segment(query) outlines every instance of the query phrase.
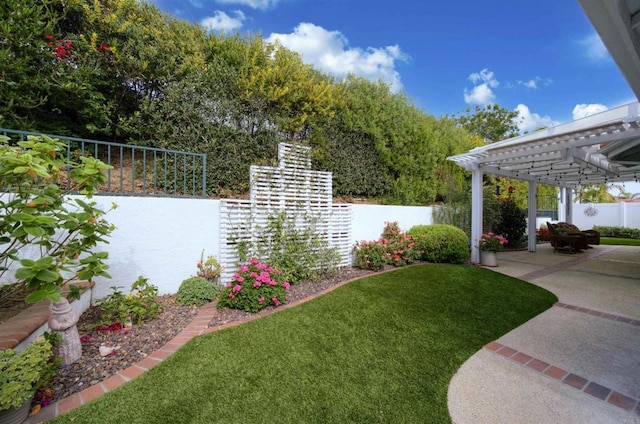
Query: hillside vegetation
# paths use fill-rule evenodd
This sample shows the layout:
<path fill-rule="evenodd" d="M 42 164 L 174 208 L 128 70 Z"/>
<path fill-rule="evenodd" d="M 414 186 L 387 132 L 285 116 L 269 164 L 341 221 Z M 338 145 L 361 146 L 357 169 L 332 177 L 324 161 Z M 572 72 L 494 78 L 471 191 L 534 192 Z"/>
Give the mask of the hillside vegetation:
<path fill-rule="evenodd" d="M 464 131 L 453 117 L 436 118 L 421 111 L 404 94 L 392 92 L 386 84 L 355 77 L 337 80 L 305 64 L 297 54 L 277 44 L 270 44 L 257 35 L 220 35 L 206 32 L 203 28 L 164 14 L 151 4 L 134 0 L 43 0 L 36 2 L 6 0 L 0 8 L 0 127 L 59 134 L 195 152 L 207 153 L 208 194 L 215 197 L 247 193 L 250 164 L 274 164 L 278 141 L 292 141 L 311 145 L 315 168 L 333 172 L 335 196 L 375 198 L 387 203 L 426 204 L 441 200 L 464 184 L 464 172 L 444 158 L 478 145 L 481 139 Z"/>

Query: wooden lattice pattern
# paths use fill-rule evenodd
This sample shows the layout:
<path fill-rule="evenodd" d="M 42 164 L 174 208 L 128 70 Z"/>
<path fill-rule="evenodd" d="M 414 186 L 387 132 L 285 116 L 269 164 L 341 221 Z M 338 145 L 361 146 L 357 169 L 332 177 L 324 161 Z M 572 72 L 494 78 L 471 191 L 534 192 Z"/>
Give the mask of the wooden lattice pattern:
<path fill-rule="evenodd" d="M 296 216 L 296 226 L 302 230 L 314 226 L 317 236 L 340 254 L 339 266 L 350 265 L 352 212 L 350 205 L 332 203 L 332 173 L 311 170 L 310 147 L 280 143 L 278 150 L 278 167 L 250 166 L 250 200 L 237 200 L 225 199 L 221 200 L 220 245 L 219 260 L 224 269 L 221 278 L 221 282 L 228 282 L 237 268 L 238 260 L 237 246 L 241 242 L 246 242 L 251 245 L 258 243 L 257 234 L 267 226 L 269 218 L 275 214 L 285 212 L 289 217 Z"/>

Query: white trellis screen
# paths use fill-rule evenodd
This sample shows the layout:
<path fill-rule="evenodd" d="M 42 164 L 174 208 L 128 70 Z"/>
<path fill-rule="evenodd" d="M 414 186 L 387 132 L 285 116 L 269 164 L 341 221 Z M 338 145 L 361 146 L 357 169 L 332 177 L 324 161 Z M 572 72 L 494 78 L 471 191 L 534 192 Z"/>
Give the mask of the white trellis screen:
<path fill-rule="evenodd" d="M 352 213 L 350 205 L 332 205 L 332 175 L 328 172 L 311 171 L 310 147 L 283 143 L 278 146 L 278 167 L 250 166 L 250 200 L 237 200 L 223 199 L 220 204 L 221 210 L 220 253 L 220 262 L 224 269 L 221 278 L 222 282 L 230 281 L 235 270 L 238 260 L 237 246 L 239 242 L 245 241 L 251 244 L 258 243 L 257 230 L 266 226 L 271 215 L 284 212 L 290 217 L 296 217 L 296 226 L 307 227 L 312 221 L 319 238 L 327 243 L 330 248 L 335 248 L 341 258 L 338 266 L 350 265 Z"/>

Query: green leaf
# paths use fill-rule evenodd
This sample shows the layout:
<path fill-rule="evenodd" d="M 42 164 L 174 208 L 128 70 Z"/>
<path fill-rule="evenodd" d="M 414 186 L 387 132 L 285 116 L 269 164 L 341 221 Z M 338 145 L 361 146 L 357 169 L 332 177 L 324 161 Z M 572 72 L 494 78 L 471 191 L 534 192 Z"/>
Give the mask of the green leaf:
<path fill-rule="evenodd" d="M 39 290 L 32 293 L 28 296 L 27 297 L 25 301 L 28 303 L 36 303 L 41 301 L 47 298 L 49 296 L 48 295 L 47 291 L 43 290 Z"/>
<path fill-rule="evenodd" d="M 31 280 L 37 273 L 38 272 L 30 268 L 20 268 L 16 271 L 15 276 L 15 278 L 19 280 Z"/>
<path fill-rule="evenodd" d="M 35 218 L 33 215 L 21 212 L 17 212 L 19 213 L 13 213 L 8 216 L 11 220 L 24 222 L 25 223 L 29 223 L 34 222 Z"/>
<path fill-rule="evenodd" d="M 39 259 L 35 262 L 33 266 L 35 269 L 39 269 L 39 270 L 48 268 L 52 265 L 53 261 L 53 257 L 49 256 L 46 256 Z"/>
<path fill-rule="evenodd" d="M 47 269 L 43 269 L 36 274 L 35 278 L 36 278 L 41 281 L 50 282 L 55 282 L 62 278 L 61 277 L 59 273 Z"/>
<path fill-rule="evenodd" d="M 35 237 L 41 237 L 45 235 L 46 231 L 40 227 L 29 227 L 25 226 L 24 229 L 25 233 L 26 233 Z"/>

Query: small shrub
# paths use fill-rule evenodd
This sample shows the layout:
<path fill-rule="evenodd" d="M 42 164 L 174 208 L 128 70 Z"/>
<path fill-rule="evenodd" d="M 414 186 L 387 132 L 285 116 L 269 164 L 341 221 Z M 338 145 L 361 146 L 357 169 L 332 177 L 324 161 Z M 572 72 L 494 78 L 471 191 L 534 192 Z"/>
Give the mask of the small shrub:
<path fill-rule="evenodd" d="M 378 241 L 362 241 L 356 243 L 354 247 L 355 261 L 354 267 L 377 271 L 383 268 L 385 263 L 386 251 L 385 247 Z"/>
<path fill-rule="evenodd" d="M 537 233 L 537 239 L 540 241 L 550 241 L 550 235 L 549 230 L 546 225 L 542 224 L 538 230 Z"/>
<path fill-rule="evenodd" d="M 219 291 L 218 286 L 207 279 L 202 277 L 191 277 L 182 282 L 178 290 L 176 298 L 177 303 L 183 305 L 193 305 L 200 306 L 214 300 Z"/>
<path fill-rule="evenodd" d="M 11 408 L 19 408 L 26 402 L 33 398 L 35 392 L 41 385 L 45 377 L 49 376 L 49 365 L 52 354 L 52 346 L 47 340 L 41 340 L 33 343 L 21 352 L 17 352 L 12 349 L 0 350 L 0 410 L 5 410 Z"/>
<path fill-rule="evenodd" d="M 209 255 L 205 261 L 204 256 L 204 249 L 201 254 L 200 260 L 197 264 L 198 271 L 197 272 L 197 276 L 205 279 L 211 282 L 214 282 L 218 280 L 221 274 L 222 268 L 221 266 L 214 256 Z"/>
<path fill-rule="evenodd" d="M 401 230 L 397 222 L 386 222 L 381 237 L 376 241 L 363 241 L 355 243 L 353 251 L 355 255 L 355 266 L 362 269 L 381 270 L 385 263 L 395 266 L 402 266 L 413 263 L 420 255 L 414 248 L 415 244 L 413 238 Z"/>
<path fill-rule="evenodd" d="M 155 298 L 158 294 L 158 288 L 148 283 L 148 279 L 141 276 L 131 285 L 131 293 L 126 295 L 119 290 L 121 287 L 112 286 L 113 293 L 112 293 L 97 303 L 103 311 L 101 318 L 104 322 L 109 324 L 117 322 L 124 323 L 130 319 L 133 322 L 140 324 L 146 319 L 155 317 L 161 309 L 161 304 L 157 303 Z"/>
<path fill-rule="evenodd" d="M 469 240 L 465 232 L 453 225 L 441 224 L 433 225 L 420 225 L 412 227 L 408 232 L 414 238 L 416 245 L 414 249 L 422 253 L 420 258 L 429 262 L 442 263 L 453 263 L 458 264 L 465 263 L 469 256 Z"/>
<path fill-rule="evenodd" d="M 507 247 L 512 248 L 517 248 L 521 247 L 526 228 L 525 212 L 519 208 L 513 200 L 509 199 L 505 199 L 500 202 L 501 217 L 500 222 L 494 229 L 495 233 L 503 235 L 508 241 Z"/>
<path fill-rule="evenodd" d="M 257 312 L 270 305 L 277 306 L 286 302 L 286 291 L 290 286 L 288 282 L 284 280 L 283 275 L 279 270 L 275 269 L 268 265 L 261 262 L 254 258 L 250 260 L 248 264 L 240 267 L 238 271 L 233 276 L 233 281 L 226 286 L 221 292 L 217 304 L 218 308 L 227 307 L 244 310 L 250 312 Z"/>

